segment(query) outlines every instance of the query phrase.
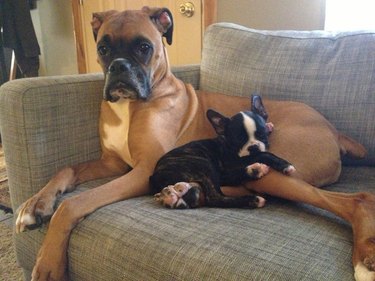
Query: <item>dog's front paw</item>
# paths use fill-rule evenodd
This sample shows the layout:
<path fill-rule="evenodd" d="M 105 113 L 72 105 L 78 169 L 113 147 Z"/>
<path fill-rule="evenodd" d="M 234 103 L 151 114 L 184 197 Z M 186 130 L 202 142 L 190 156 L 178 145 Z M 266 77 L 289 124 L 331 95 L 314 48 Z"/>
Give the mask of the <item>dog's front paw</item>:
<path fill-rule="evenodd" d="M 61 248 L 62 244 L 54 241 L 49 242 L 47 238 L 42 245 L 40 249 L 38 254 L 37 259 L 32 272 L 31 281 L 69 281 L 68 273 L 67 268 L 67 255 L 65 246 Z M 61 235 L 63 233 L 58 233 L 57 236 Z"/>
<path fill-rule="evenodd" d="M 356 281 L 369 281 L 367 280 L 374 281 L 375 279 L 375 237 L 370 237 L 372 238 L 367 239 L 367 241 L 363 241 L 363 244 L 359 245 L 358 245 L 361 251 L 363 256 L 361 260 L 356 264 L 354 269 L 355 271 L 355 277 Z"/>
<path fill-rule="evenodd" d="M 266 165 L 261 163 L 255 163 L 246 167 L 246 172 L 250 177 L 255 179 L 259 179 L 265 175 L 269 172 L 269 166 Z"/>
<path fill-rule="evenodd" d="M 284 174 L 289 176 L 296 172 L 296 168 L 292 165 L 290 165 L 286 167 L 283 171 Z"/>
<path fill-rule="evenodd" d="M 56 196 L 49 196 L 38 193 L 29 199 L 20 206 L 17 211 L 16 229 L 16 233 L 24 232 L 27 228 L 31 230 L 41 226 L 43 223 L 48 221 L 51 217 L 54 211 L 54 205 L 56 200 Z"/>

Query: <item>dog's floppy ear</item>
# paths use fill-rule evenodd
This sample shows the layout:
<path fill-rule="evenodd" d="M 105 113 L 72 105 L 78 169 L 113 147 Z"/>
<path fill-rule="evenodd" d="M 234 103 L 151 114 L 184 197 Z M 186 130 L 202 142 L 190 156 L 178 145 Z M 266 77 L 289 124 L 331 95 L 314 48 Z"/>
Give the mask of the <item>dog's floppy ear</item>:
<path fill-rule="evenodd" d="M 151 20 L 152 20 L 159 31 L 162 35 L 162 36 L 166 38 L 167 43 L 170 45 L 172 44 L 173 30 L 173 19 L 172 14 L 169 9 L 165 8 L 157 8 L 143 7 L 142 10 L 150 15 Z"/>
<path fill-rule="evenodd" d="M 261 116 L 266 122 L 268 118 L 268 115 L 264 106 L 262 102 L 261 96 L 254 94 L 251 97 L 251 111 Z"/>
<path fill-rule="evenodd" d="M 215 111 L 211 109 L 209 109 L 206 114 L 208 119 L 218 135 L 223 135 L 225 130 L 226 125 L 230 120 L 230 119 Z"/>
<path fill-rule="evenodd" d="M 106 19 L 109 16 L 117 12 L 118 11 L 113 10 L 109 10 L 109 11 L 93 13 L 92 15 L 92 19 L 91 24 L 95 41 L 97 40 L 97 38 L 98 32 L 102 24 Z"/>

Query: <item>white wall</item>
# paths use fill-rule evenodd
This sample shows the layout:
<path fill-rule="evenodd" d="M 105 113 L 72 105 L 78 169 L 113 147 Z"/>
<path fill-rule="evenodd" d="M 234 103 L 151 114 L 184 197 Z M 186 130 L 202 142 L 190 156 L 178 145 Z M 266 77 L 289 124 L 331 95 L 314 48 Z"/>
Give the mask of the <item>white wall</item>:
<path fill-rule="evenodd" d="M 45 76 L 70 74 L 74 74 L 78 73 L 74 34 L 73 20 L 72 15 L 71 1 L 62 0 L 56 1 L 44 0 L 40 0 L 36 2 L 37 4 L 37 9 L 31 11 L 33 21 L 39 44 L 41 48 L 41 53 L 40 62 L 41 64 L 39 72 L 40 76 Z"/>
<path fill-rule="evenodd" d="M 325 5 L 325 0 L 218 0 L 218 21 L 232 22 L 256 29 L 282 29 L 307 30 L 324 29 Z"/>
<path fill-rule="evenodd" d="M 325 0 L 218 0 L 218 21 L 232 22 L 258 29 L 286 29 L 305 30 L 324 29 Z M 78 73 L 73 24 L 71 1 L 63 0 L 39 0 L 37 3 L 37 9 L 32 11 L 32 16 L 39 43 L 41 47 L 41 59 L 40 76 L 55 75 L 74 74 Z"/>

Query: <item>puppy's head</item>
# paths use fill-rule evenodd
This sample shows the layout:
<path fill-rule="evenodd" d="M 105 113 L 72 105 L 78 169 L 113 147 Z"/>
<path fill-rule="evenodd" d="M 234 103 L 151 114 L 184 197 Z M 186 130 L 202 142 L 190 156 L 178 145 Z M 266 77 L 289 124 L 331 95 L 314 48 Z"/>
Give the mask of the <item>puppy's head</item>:
<path fill-rule="evenodd" d="M 252 111 L 243 111 L 236 114 L 230 118 L 226 117 L 219 113 L 211 109 L 207 111 L 207 117 L 218 135 L 223 137 L 230 148 L 233 151 L 240 157 L 247 156 L 262 151 L 266 151 L 269 145 L 268 138 L 271 128 L 271 123 L 266 123 L 265 118 L 258 113 L 261 108 L 258 105 L 256 111 L 254 108 L 254 102 Z M 263 111 L 266 115 L 266 112 L 263 107 Z"/>
<path fill-rule="evenodd" d="M 168 62 L 164 48 L 162 37 L 166 37 L 167 44 L 172 44 L 173 21 L 172 16 L 169 10 L 165 8 L 151 8 L 145 7 L 137 11 L 133 10 L 119 12 L 117 11 L 110 11 L 93 14 L 93 19 L 91 23 L 94 35 L 97 45 L 97 59 L 102 68 L 105 75 L 105 82 L 103 98 L 111 102 L 115 102 L 121 98 L 136 99 L 146 100 L 150 97 L 152 86 L 164 75 L 168 68 Z"/>

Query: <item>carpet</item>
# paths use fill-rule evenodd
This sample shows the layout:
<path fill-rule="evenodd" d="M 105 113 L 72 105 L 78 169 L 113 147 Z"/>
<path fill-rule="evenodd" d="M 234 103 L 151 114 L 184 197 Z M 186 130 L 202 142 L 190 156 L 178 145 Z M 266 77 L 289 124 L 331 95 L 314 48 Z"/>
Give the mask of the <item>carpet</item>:
<path fill-rule="evenodd" d="M 12 229 L 4 223 L 0 222 L 0 232 L 1 236 L 0 241 L 0 280 L 9 281 L 19 281 L 23 280 L 23 271 L 18 265 L 16 261 L 15 249 L 14 248 L 12 234 Z"/>
<path fill-rule="evenodd" d="M 0 280 L 8 281 L 19 281 L 23 280 L 23 274 L 22 269 L 18 265 L 16 259 L 15 251 L 13 243 L 12 228 L 3 221 L 0 220 Z M 3 211 L 10 212 L 11 210 L 10 198 L 8 184 L 8 180 L 6 172 L 6 168 L 3 150 L 0 143 L 0 218 L 6 218 Z"/>
<path fill-rule="evenodd" d="M 5 211 L 6 212 L 10 212 L 11 210 L 10 194 L 9 193 L 8 181 L 6 169 L 4 154 L 2 147 L 0 143 L 0 209 Z"/>

